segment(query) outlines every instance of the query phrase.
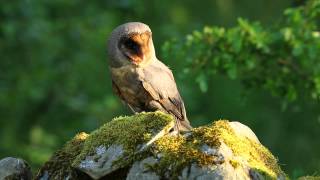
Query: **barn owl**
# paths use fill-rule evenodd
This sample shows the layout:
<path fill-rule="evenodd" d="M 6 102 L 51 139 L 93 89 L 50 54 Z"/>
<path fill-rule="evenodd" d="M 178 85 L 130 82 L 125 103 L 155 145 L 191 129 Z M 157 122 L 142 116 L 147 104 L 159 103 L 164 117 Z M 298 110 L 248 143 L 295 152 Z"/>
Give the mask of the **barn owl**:
<path fill-rule="evenodd" d="M 158 110 L 172 115 L 175 117 L 176 121 L 174 129 L 178 131 L 187 131 L 192 128 L 187 118 L 184 103 L 180 95 L 175 82 L 174 77 L 171 71 L 167 66 L 157 59 L 152 38 L 152 33 L 148 25 L 138 22 L 129 22 L 116 27 L 112 32 L 108 40 L 107 48 L 109 59 L 109 66 L 111 75 L 113 91 L 119 96 L 122 101 L 126 103 L 133 112 L 150 112 Z"/>

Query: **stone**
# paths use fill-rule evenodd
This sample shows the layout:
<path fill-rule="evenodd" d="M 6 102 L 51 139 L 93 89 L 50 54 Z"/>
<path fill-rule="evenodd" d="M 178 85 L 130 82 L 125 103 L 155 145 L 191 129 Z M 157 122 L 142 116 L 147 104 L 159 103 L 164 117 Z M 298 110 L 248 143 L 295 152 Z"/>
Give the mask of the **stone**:
<path fill-rule="evenodd" d="M 69 142 L 51 158 L 41 170 L 37 179 L 109 179 L 125 179 L 129 180 L 160 179 L 196 179 L 200 180 L 211 179 L 219 179 L 223 180 L 234 179 L 248 180 L 279 179 L 285 179 L 286 175 L 281 169 L 276 159 L 267 148 L 263 146 L 250 128 L 238 122 L 231 122 L 224 120 L 216 121 L 208 125 L 194 128 L 189 132 L 178 134 L 173 134 L 169 132 L 174 126 L 175 119 L 171 116 L 160 112 L 151 112 L 147 113 L 138 113 L 133 116 L 116 118 L 88 135 L 83 136 L 79 135 Z"/>
<path fill-rule="evenodd" d="M 219 120 L 210 125 L 195 128 L 185 136 L 181 135 L 177 136 L 171 136 L 167 135 L 156 141 L 153 147 L 153 152 L 157 158 L 157 154 L 161 154 L 157 163 L 153 165 L 154 171 L 164 179 L 245 179 L 252 179 L 253 176 L 257 179 L 280 179 L 286 176 L 277 164 L 277 160 L 259 141 L 249 127 L 237 122 L 231 122 L 223 120 Z"/>
<path fill-rule="evenodd" d="M 157 159 L 156 159 L 153 157 L 147 157 L 147 158 L 140 161 L 135 162 L 130 169 L 127 176 L 127 180 L 160 180 L 160 176 L 156 174 L 156 173 L 149 169 L 149 167 L 157 163 Z"/>
<path fill-rule="evenodd" d="M 6 157 L 6 158 L 0 160 L 0 179 L 13 180 L 30 180 L 32 179 L 32 175 L 31 170 L 29 166 L 26 161 L 22 160 L 22 159 L 10 157 Z"/>
<path fill-rule="evenodd" d="M 109 173 L 114 171 L 115 170 L 120 168 L 119 165 L 115 164 L 116 165 L 112 164 L 122 158 L 126 158 L 124 156 L 124 150 L 122 145 L 111 145 L 107 150 L 105 146 L 100 146 L 96 148 L 96 152 L 92 155 L 90 155 L 86 156 L 85 160 L 81 161 L 78 167 L 79 170 L 84 172 L 94 179 L 98 179 Z"/>
<path fill-rule="evenodd" d="M 260 142 L 256 135 L 255 134 L 249 127 L 244 125 L 239 122 L 235 121 L 231 122 L 229 122 L 229 124 L 230 126 L 237 135 L 238 136 L 246 137 L 250 139 L 255 142 L 260 144 Z"/>
<path fill-rule="evenodd" d="M 89 135 L 83 132 L 78 134 L 74 137 L 74 138 L 67 142 L 60 150 L 56 151 L 50 159 L 50 160 L 45 163 L 40 169 L 36 175 L 35 179 L 38 180 L 63 179 L 64 180 L 87 180 L 91 178 L 86 174 L 78 171 L 71 166 L 73 161 L 80 153 L 83 147 L 83 144 L 85 140 Z"/>
<path fill-rule="evenodd" d="M 181 180 L 195 180 L 199 179 L 203 180 L 218 179 L 216 180 L 223 179 L 223 178 L 221 175 L 217 174 L 217 173 L 214 169 L 217 167 L 211 167 L 213 168 L 207 167 L 201 167 L 194 163 L 189 166 L 184 168 L 181 173 L 181 174 L 178 179 Z"/>
<path fill-rule="evenodd" d="M 113 120 L 92 133 L 84 143 L 84 146 L 79 155 L 73 162 L 72 166 L 80 171 L 85 173 L 94 179 L 99 179 L 120 169 L 128 166 L 140 157 L 156 140 L 169 133 L 170 129 L 174 127 L 175 120 L 170 116 L 160 112 L 154 113 L 142 113 L 129 117 L 121 117 Z"/>

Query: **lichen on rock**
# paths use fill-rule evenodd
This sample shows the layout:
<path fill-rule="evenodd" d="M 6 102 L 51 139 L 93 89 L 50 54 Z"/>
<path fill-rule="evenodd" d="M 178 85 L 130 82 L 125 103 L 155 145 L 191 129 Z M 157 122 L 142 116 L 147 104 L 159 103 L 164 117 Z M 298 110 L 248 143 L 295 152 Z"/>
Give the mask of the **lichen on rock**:
<path fill-rule="evenodd" d="M 163 175 L 167 173 L 167 177 L 174 178 L 178 178 L 186 167 L 189 167 L 189 170 L 197 168 L 206 172 L 209 173 L 208 169 L 211 169 L 211 173 L 217 175 L 221 172 L 228 169 L 229 174 L 233 174 L 237 177 L 248 178 L 248 180 L 253 173 L 257 173 L 263 177 L 269 179 L 276 179 L 280 177 L 285 177 L 277 163 L 277 159 L 262 145 L 261 145 L 257 139 L 242 135 L 239 133 L 235 133 L 229 121 L 220 120 L 215 122 L 211 125 L 195 128 L 187 135 L 183 136 L 165 136 L 155 142 L 154 150 L 157 154 L 162 154 L 158 164 L 154 165 L 154 170 Z M 190 174 L 190 178 L 194 176 L 195 172 Z"/>
<path fill-rule="evenodd" d="M 16 179 L 31 180 L 32 178 L 32 176 L 31 169 L 27 162 L 22 159 L 19 158 L 7 157 L 0 160 L 0 179 L 3 180 L 18 180 Z"/>
<path fill-rule="evenodd" d="M 83 132 L 78 134 L 77 134 L 74 138 L 65 144 L 63 148 L 62 148 L 56 152 L 54 154 L 50 159 L 50 160 L 45 163 L 39 171 L 35 179 L 45 180 L 54 179 L 88 179 L 88 176 L 80 172 L 75 171 L 72 167 L 71 165 L 73 161 L 79 154 L 82 149 L 84 141 L 89 135 Z"/>
<path fill-rule="evenodd" d="M 221 143 L 225 143 L 232 151 L 233 155 L 237 159 L 229 159 L 234 162 L 232 163 L 239 162 L 235 164 L 247 165 L 250 169 L 254 169 L 265 174 L 268 178 L 276 178 L 278 175 L 283 173 L 280 168 L 277 162 L 277 159 L 272 155 L 270 151 L 261 144 L 247 136 L 243 136 L 236 134 L 228 121 L 220 121 L 213 122 L 213 124 L 206 127 L 201 127 L 194 130 L 196 136 L 201 137 L 202 141 L 206 141 L 206 143 L 212 146 L 216 146 Z"/>
<path fill-rule="evenodd" d="M 115 118 L 90 134 L 79 140 L 77 136 L 56 153 L 51 160 L 44 165 L 40 172 L 42 176 L 58 177 L 58 175 L 64 175 L 59 179 L 95 179 L 172 179 L 285 179 L 286 175 L 282 171 L 277 163 L 277 159 L 272 155 L 268 149 L 263 146 L 253 132 L 246 126 L 238 122 L 229 122 L 225 120 L 220 120 L 206 126 L 195 128 L 189 132 L 177 135 L 168 132 L 173 128 L 175 120 L 172 116 L 159 112 L 150 112 L 148 113 L 140 113 L 132 116 Z M 82 173 L 83 177 L 78 175 Z"/>
<path fill-rule="evenodd" d="M 110 173 L 117 169 L 121 168 L 133 163 L 136 160 L 142 157 L 145 149 L 154 141 L 159 137 L 168 133 L 170 129 L 174 126 L 174 119 L 169 115 L 159 112 L 153 113 L 141 113 L 137 115 L 128 117 L 119 117 L 107 123 L 100 128 L 93 132 L 91 134 L 85 142 L 82 150 L 79 156 L 73 161 L 73 167 L 77 168 L 88 174 L 95 179 L 101 178 L 105 175 Z M 104 149 L 103 153 L 99 153 L 99 149 Z"/>
<path fill-rule="evenodd" d="M 135 162 L 130 169 L 130 170 L 127 175 L 126 179 L 135 180 L 151 180 L 149 179 L 156 180 L 160 180 L 160 176 L 157 174 L 150 168 L 149 167 L 157 163 L 158 161 L 157 159 L 151 156 L 152 157 L 148 157 L 140 161 Z"/>

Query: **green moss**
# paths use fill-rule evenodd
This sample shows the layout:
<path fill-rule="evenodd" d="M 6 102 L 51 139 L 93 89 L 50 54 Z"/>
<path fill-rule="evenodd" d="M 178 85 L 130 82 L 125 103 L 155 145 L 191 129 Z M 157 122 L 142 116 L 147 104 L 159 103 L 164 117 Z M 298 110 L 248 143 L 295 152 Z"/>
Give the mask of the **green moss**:
<path fill-rule="evenodd" d="M 155 142 L 155 147 L 154 152 L 157 154 L 161 154 L 161 158 L 159 162 L 152 167 L 153 171 L 157 172 L 157 174 L 162 175 L 168 173 L 168 167 L 170 167 L 170 177 L 175 178 L 179 175 L 182 169 L 189 165 L 193 162 L 197 162 L 198 164 L 209 165 L 214 165 L 215 157 L 202 153 L 199 148 L 200 141 L 195 140 L 190 142 L 188 138 L 181 135 L 176 136 L 172 136 L 168 135 L 163 137 Z"/>
<path fill-rule="evenodd" d="M 232 168 L 236 168 L 241 164 L 237 161 L 232 159 L 230 161 L 229 159 L 229 163 L 234 167 Z"/>
<path fill-rule="evenodd" d="M 78 174 L 74 171 L 71 165 L 73 161 L 78 155 L 80 153 L 83 146 L 84 142 L 89 135 L 83 132 L 78 134 L 74 137 L 74 138 L 65 144 L 63 148 L 54 153 L 54 154 L 50 159 L 49 161 L 45 163 L 39 171 L 36 178 L 34 179 L 39 179 L 43 176 L 48 176 L 48 178 L 53 179 L 63 179 L 68 176 L 72 176 L 73 178 L 77 178 Z M 85 175 L 81 175 L 82 177 Z"/>
<path fill-rule="evenodd" d="M 262 145 L 246 137 L 238 136 L 234 133 L 233 129 L 229 126 L 228 121 L 220 120 L 207 127 L 203 127 L 195 129 L 195 133 L 201 136 L 204 142 L 212 146 L 219 144 L 218 141 L 222 141 L 232 150 L 234 155 L 240 157 L 248 162 L 250 167 L 264 173 L 268 176 L 272 178 L 276 178 L 278 174 L 283 174 L 283 173 L 278 165 L 277 160 L 271 153 L 269 150 Z"/>
<path fill-rule="evenodd" d="M 172 173 L 168 175 L 174 179 L 175 179 L 180 175 L 182 170 L 190 164 L 194 163 L 205 166 L 206 165 L 214 167 L 216 159 L 214 156 L 205 154 L 201 151 L 201 147 L 204 143 L 204 140 L 199 136 L 193 136 L 196 128 L 192 130 L 193 133 L 189 136 L 185 136 L 181 135 L 175 136 L 168 135 L 163 137 L 155 142 L 154 150 L 155 154 L 161 154 L 161 158 L 159 162 L 152 167 L 155 172 L 159 175 L 163 176 L 165 174 Z M 168 167 L 170 167 L 170 171 L 168 171 Z"/>
<path fill-rule="evenodd" d="M 229 125 L 227 121 L 220 120 L 213 123 L 212 125 L 192 129 L 192 135 L 188 136 L 166 136 L 156 141 L 154 151 L 161 154 L 162 156 L 159 163 L 154 165 L 154 169 L 160 176 L 167 172 L 169 166 L 171 172 L 170 176 L 176 178 L 184 167 L 194 162 L 201 166 L 209 165 L 210 166 L 214 166 L 218 161 L 213 155 L 207 155 L 200 150 L 202 145 L 206 144 L 212 147 L 219 147 L 222 141 L 232 150 L 234 155 L 248 162 L 249 167 L 258 171 L 261 175 L 275 179 L 281 173 L 283 173 L 277 163 L 277 161 L 271 153 L 263 146 L 245 137 L 241 137 L 237 136 Z M 237 167 L 242 163 L 233 158 L 230 162 L 233 167 Z"/>
<path fill-rule="evenodd" d="M 140 113 L 133 116 L 123 117 L 118 117 L 107 123 L 92 133 L 85 142 L 82 150 L 80 154 L 76 159 L 73 164 L 73 166 L 77 166 L 87 155 L 92 155 L 95 151 L 96 147 L 103 145 L 107 147 L 107 148 L 111 145 L 122 145 L 124 148 L 124 156 L 129 159 L 125 160 L 127 164 L 133 161 L 136 157 L 132 155 L 137 153 L 141 147 L 140 145 L 146 144 L 154 135 L 162 130 L 169 131 L 169 128 L 173 126 L 174 119 L 169 115 L 160 112 L 148 113 Z"/>
<path fill-rule="evenodd" d="M 278 176 L 283 173 L 277 163 L 277 161 L 269 151 L 269 150 L 260 144 L 243 136 L 237 136 L 227 121 L 222 120 L 214 122 L 213 124 L 193 129 L 188 135 L 173 135 L 167 134 L 172 127 L 175 121 L 171 116 L 160 112 L 153 113 L 142 113 L 127 117 L 119 117 L 107 123 L 89 135 L 85 134 L 79 134 L 54 155 L 49 162 L 45 164 L 40 173 L 49 170 L 50 177 L 64 177 L 74 172 L 72 167 L 76 167 L 86 156 L 95 154 L 96 148 L 103 145 L 107 148 L 112 145 L 122 145 L 124 149 L 123 158 L 113 163 L 121 163 L 119 168 L 127 168 L 135 161 L 140 160 L 148 156 L 152 155 L 159 159 L 158 163 L 148 166 L 152 170 L 162 177 L 166 176 L 174 179 L 178 177 L 183 169 L 193 163 L 213 169 L 223 162 L 219 157 L 211 154 L 207 154 L 203 152 L 204 145 L 208 145 L 209 147 L 219 149 L 220 145 L 223 143 L 232 150 L 233 156 L 227 161 L 235 168 L 245 166 L 265 177 L 265 179 L 274 179 Z M 154 136 L 162 134 L 152 145 L 150 149 L 145 149 L 141 154 L 141 148 L 155 139 Z M 73 177 L 77 177 L 76 173 Z"/>

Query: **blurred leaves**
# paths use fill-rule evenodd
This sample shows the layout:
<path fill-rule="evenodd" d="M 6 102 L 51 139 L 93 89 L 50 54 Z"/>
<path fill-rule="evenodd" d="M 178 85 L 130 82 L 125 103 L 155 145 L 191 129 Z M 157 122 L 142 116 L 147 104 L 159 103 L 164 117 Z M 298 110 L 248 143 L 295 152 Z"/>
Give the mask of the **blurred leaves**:
<path fill-rule="evenodd" d="M 294 3 L 289 0 L 272 0 L 266 1 L 244 0 L 195 1 L 191 0 L 179 1 L 170 0 L 156 1 L 140 0 L 72 1 L 62 0 L 52 1 L 23 0 L 3 2 L 0 7 L 0 158 L 7 156 L 19 156 L 30 162 L 34 170 L 42 164 L 60 146 L 81 130 L 89 132 L 115 116 L 130 114 L 117 98 L 112 94 L 105 51 L 106 38 L 114 27 L 127 21 L 143 21 L 151 27 L 158 58 L 171 67 L 186 106 L 188 117 L 194 126 L 206 124 L 220 118 L 240 121 L 250 126 L 262 141 L 278 158 L 289 175 L 297 169 L 304 174 L 320 168 L 319 160 L 320 142 L 313 139 L 320 136 L 319 106 L 316 102 L 320 92 L 319 67 L 319 34 L 318 2 L 306 3 L 302 0 L 294 1 L 295 5 L 307 5 L 287 10 L 281 22 L 278 18 L 284 9 Z M 182 40 L 186 33 L 205 27 L 200 31 L 195 31 Z M 304 95 L 313 97 L 313 100 L 300 98 Z M 269 96 L 270 92 L 277 98 Z M 172 37 L 172 41 L 164 42 Z"/>
<path fill-rule="evenodd" d="M 274 95 L 283 97 L 288 101 L 295 101 L 298 97 L 307 95 L 316 101 L 320 100 L 319 86 L 320 68 L 319 64 L 320 50 L 319 26 L 320 12 L 320 0 L 311 0 L 304 6 L 298 7 L 285 10 L 283 20 L 270 27 L 263 27 L 260 23 L 254 22 L 253 23 L 245 19 L 239 18 L 237 26 L 227 29 L 216 27 L 204 27 L 203 31 L 195 31 L 191 34 L 187 35 L 184 41 L 175 41 L 171 43 L 169 41 L 165 44 L 164 53 L 166 57 L 181 59 L 186 56 L 193 61 L 187 61 L 185 69 L 190 69 L 187 73 L 192 73 L 199 74 L 196 79 L 199 84 L 201 91 L 207 91 L 207 85 L 206 80 L 212 75 L 218 73 L 223 74 L 232 79 L 239 79 L 245 87 L 249 89 L 256 88 L 262 88 L 268 90 Z"/>
<path fill-rule="evenodd" d="M 120 103 L 112 96 L 108 79 L 105 50 L 106 33 L 110 31 L 120 19 L 116 16 L 125 12 L 131 14 L 130 6 L 116 1 L 111 2 L 91 3 L 85 6 L 80 3 L 62 0 L 56 1 L 31 1 L 24 1 L 1 3 L 0 10 L 0 51 L 1 57 L 0 92 L 1 130 L 2 142 L 1 149 L 9 152 L 14 149 L 14 153 L 29 159 L 33 159 L 32 163 L 38 165 L 48 158 L 55 148 L 67 140 L 77 132 L 92 130 L 104 121 L 110 119 L 121 112 Z M 16 148 L 19 144 L 25 148 Z"/>

